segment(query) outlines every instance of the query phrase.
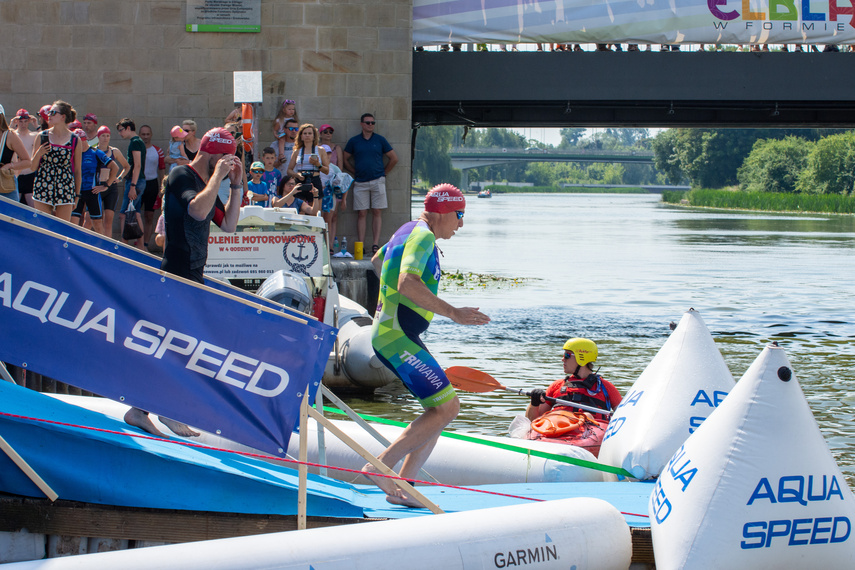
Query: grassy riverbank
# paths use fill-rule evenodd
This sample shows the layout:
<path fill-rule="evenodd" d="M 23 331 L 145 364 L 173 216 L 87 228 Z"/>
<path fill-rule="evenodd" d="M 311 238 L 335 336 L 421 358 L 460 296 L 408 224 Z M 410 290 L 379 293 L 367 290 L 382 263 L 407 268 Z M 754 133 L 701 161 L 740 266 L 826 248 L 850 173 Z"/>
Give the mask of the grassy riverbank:
<path fill-rule="evenodd" d="M 679 192 L 667 191 L 663 193 L 662 200 L 667 203 L 703 207 L 726 209 L 791 212 L 850 214 L 855 213 L 855 197 L 836 194 L 798 194 L 763 192 L 745 192 L 725 190 L 695 189 L 687 192 Z"/>

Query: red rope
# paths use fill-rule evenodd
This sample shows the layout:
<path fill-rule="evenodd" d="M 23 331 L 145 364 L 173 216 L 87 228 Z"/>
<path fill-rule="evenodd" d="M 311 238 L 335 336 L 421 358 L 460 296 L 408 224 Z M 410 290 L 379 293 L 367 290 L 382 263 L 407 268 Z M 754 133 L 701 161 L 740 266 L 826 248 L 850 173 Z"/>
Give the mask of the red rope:
<path fill-rule="evenodd" d="M 16 419 L 37 422 L 116 435 L 186 446 L 187 447 L 235 454 L 265 460 L 271 460 L 353 473 L 362 475 L 363 471 L 341 467 L 301 461 L 287 457 L 283 458 L 250 452 L 220 448 L 192 442 L 113 430 L 25 416 L 0 411 L 0 415 Z M 498 496 L 538 502 L 544 502 L 546 499 L 541 499 L 466 487 L 421 480 L 407 479 L 401 477 L 372 472 L 371 476 L 382 477 L 392 479 L 404 480 L 411 484 L 429 485 Z M 650 515 L 621 512 L 623 515 L 649 518 Z"/>

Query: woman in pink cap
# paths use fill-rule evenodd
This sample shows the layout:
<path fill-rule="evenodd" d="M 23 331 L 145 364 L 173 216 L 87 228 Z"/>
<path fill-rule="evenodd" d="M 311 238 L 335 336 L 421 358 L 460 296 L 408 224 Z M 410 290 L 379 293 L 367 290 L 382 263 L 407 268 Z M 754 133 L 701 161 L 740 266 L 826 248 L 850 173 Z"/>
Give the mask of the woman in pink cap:
<path fill-rule="evenodd" d="M 29 156 L 38 135 L 37 131 L 30 130 L 30 125 L 37 126 L 37 121 L 35 117 L 30 115 L 27 110 L 22 108 L 18 110 L 10 125 L 12 129 L 21 141 Z M 32 195 L 35 176 L 35 172 L 31 165 L 23 169 L 16 169 L 18 180 L 19 199 L 21 203 L 29 206 L 34 207 Z"/>
<path fill-rule="evenodd" d="M 12 174 L 11 178 L 8 179 L 12 186 L 12 190 L 8 192 L 0 189 L 4 197 L 17 201 L 19 197 L 17 189 L 17 184 L 14 178 L 14 169 L 21 169 L 30 166 L 30 159 L 29 154 L 17 134 L 9 128 L 3 107 L 0 104 L 0 170 L 3 170 L 5 174 Z M 16 156 L 18 160 L 13 160 Z"/>
<path fill-rule="evenodd" d="M 105 125 L 98 128 L 97 132 L 98 142 L 97 148 L 103 152 L 113 160 L 117 162 L 121 169 L 114 183 L 107 188 L 101 195 L 103 206 L 104 235 L 109 238 L 113 238 L 113 220 L 120 190 L 120 186 L 123 186 L 123 179 L 130 171 L 130 166 L 122 152 L 118 148 L 110 146 L 111 138 L 111 129 Z M 104 177 L 106 173 L 102 172 L 100 176 Z"/>
<path fill-rule="evenodd" d="M 330 159 L 330 163 L 340 168 L 342 167 L 342 161 L 341 150 L 339 146 L 332 142 L 332 137 L 335 129 L 329 124 L 322 124 L 319 131 L 320 135 L 320 144 L 329 146 L 331 150 L 328 154 Z"/>

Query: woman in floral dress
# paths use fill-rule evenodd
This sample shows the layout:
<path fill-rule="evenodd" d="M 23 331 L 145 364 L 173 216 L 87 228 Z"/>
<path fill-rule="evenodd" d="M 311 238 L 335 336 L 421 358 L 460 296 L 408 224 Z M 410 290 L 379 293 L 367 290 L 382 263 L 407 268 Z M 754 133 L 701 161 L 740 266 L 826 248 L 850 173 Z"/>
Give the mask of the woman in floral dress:
<path fill-rule="evenodd" d="M 42 212 L 52 214 L 69 222 L 81 187 L 81 159 L 85 141 L 81 142 L 68 128 L 68 124 L 76 120 L 76 111 L 65 101 L 55 101 L 48 112 L 48 129 L 44 131 L 35 140 L 32 168 L 36 170 L 33 191 L 33 198 L 36 209 Z"/>

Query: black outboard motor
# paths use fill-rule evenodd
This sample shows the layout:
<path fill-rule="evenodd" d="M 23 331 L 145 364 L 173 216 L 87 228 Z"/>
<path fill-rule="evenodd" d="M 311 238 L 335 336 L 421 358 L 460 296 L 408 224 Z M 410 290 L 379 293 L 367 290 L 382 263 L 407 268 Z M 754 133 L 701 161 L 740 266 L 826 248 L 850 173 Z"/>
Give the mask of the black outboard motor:
<path fill-rule="evenodd" d="M 312 304 L 312 299 L 307 284 L 302 276 L 283 270 L 278 270 L 265 280 L 256 292 L 257 295 L 303 313 L 309 314 Z"/>

